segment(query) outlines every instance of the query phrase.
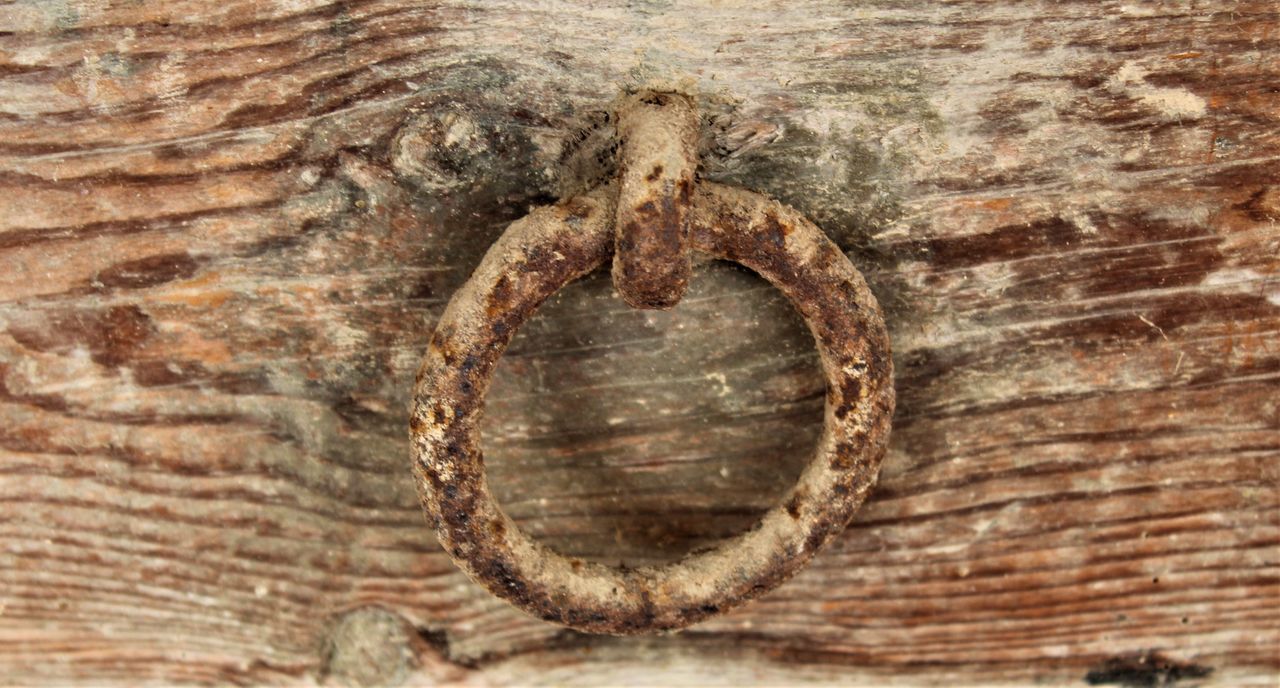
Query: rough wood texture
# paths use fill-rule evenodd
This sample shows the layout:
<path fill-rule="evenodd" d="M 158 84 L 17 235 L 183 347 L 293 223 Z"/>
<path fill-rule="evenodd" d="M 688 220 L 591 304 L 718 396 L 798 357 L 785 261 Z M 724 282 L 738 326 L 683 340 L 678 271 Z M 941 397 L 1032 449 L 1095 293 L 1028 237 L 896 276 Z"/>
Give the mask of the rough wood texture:
<path fill-rule="evenodd" d="M 622 3 L 200 0 L 123 3 L 30 0 L 0 4 L 0 676 L 7 683 L 585 682 L 992 682 L 1274 684 L 1280 664 L 1280 17 L 1273 2 Z M 742 610 L 674 636 L 596 640 L 526 618 L 467 582 L 435 544 L 417 506 L 408 469 L 407 402 L 414 371 L 439 308 L 506 224 L 529 207 L 608 172 L 607 128 L 596 114 L 626 86 L 696 89 L 707 121 L 703 175 L 780 197 L 815 219 L 865 271 L 886 312 L 894 344 L 899 406 L 881 482 L 853 526 L 797 579 Z M 680 307 L 662 314 L 625 309 L 601 274 L 567 290 L 523 331 L 499 369 L 487 421 L 490 473 L 500 500 L 520 526 L 565 552 L 606 562 L 664 560 L 746 526 L 793 481 L 817 433 L 822 391 L 810 340 L 776 293 L 739 269 L 700 266 Z"/>

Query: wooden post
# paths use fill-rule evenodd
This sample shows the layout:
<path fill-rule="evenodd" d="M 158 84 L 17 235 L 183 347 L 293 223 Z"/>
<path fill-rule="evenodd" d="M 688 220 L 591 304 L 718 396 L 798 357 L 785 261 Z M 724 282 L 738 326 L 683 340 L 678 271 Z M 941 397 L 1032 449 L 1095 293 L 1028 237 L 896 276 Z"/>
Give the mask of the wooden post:
<path fill-rule="evenodd" d="M 68 0 L 0 4 L 0 678 L 9 684 L 268 683 L 835 683 L 1270 684 L 1280 669 L 1280 258 L 1280 19 L 1273 2 L 1056 3 L 964 0 L 949 3 L 493 2 L 246 0 L 116 3 Z M 569 633 L 520 614 L 468 581 L 437 545 L 417 506 L 409 465 L 408 406 L 414 373 L 441 308 L 507 223 L 566 189 L 611 176 L 616 152 L 608 107 L 623 89 L 698 93 L 703 179 L 747 187 L 796 206 L 852 257 L 885 309 L 897 371 L 898 412 L 880 481 L 853 524 L 797 578 L 746 607 L 676 635 L 618 640 Z M 566 289 L 523 329 L 498 369 L 482 431 L 489 481 L 507 515 L 542 542 L 581 559 L 633 565 L 672 559 L 748 526 L 791 485 L 814 446 L 824 391 L 809 335 L 779 295 L 744 270 L 695 261 L 685 299 L 670 312 L 627 309 L 602 272 Z"/>

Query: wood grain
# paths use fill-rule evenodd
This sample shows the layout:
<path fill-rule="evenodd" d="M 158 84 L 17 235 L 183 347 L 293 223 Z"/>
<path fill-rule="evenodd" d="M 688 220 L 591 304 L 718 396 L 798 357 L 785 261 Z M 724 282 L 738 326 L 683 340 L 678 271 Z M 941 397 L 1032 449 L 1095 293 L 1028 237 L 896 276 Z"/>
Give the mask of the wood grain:
<path fill-rule="evenodd" d="M 123 3 L 22 0 L 0 4 L 0 671 L 4 683 L 614 683 L 1275 684 L 1280 661 L 1280 16 L 1273 2 L 636 2 L 184 1 Z M 771 194 L 806 212 L 850 253 L 885 307 L 894 344 L 899 408 L 881 483 L 850 529 L 800 577 L 742 610 L 671 637 L 608 640 L 567 633 L 520 615 L 467 581 L 436 546 L 417 506 L 408 470 L 407 409 L 412 377 L 435 316 L 509 220 L 609 172 L 599 112 L 625 87 L 693 89 L 704 114 L 703 177 Z M 668 314 L 628 310 L 600 274 L 564 290 L 517 338 L 491 393 L 486 441 L 495 493 L 520 526 L 563 551 L 610 563 L 662 561 L 746 527 L 797 475 L 817 434 L 822 390 L 809 336 L 778 295 L 743 270 L 700 265 L 682 305 Z"/>

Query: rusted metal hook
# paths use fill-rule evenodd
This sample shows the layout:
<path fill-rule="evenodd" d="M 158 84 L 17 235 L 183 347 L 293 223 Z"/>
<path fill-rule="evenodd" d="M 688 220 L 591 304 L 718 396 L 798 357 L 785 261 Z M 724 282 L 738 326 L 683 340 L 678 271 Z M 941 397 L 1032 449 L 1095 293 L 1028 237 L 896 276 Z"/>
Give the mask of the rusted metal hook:
<path fill-rule="evenodd" d="M 875 480 L 887 443 L 894 401 L 889 340 L 878 305 L 858 270 L 824 234 L 798 212 L 760 194 L 715 184 L 694 187 L 682 207 L 682 241 L 676 249 L 655 239 L 657 254 L 679 256 L 690 249 L 749 267 L 782 291 L 804 317 L 816 339 L 827 387 L 823 430 L 815 455 L 783 502 L 770 509 L 752 529 L 707 550 L 663 566 L 624 569 L 570 559 L 529 538 L 497 505 L 487 485 L 478 425 L 492 371 L 517 329 L 556 291 L 615 257 L 616 226 L 626 194 L 609 185 L 534 212 L 512 224 L 488 252 L 467 283 L 456 292 L 439 321 L 418 374 L 411 424 L 415 476 L 424 509 L 444 548 L 463 570 L 493 593 L 537 617 L 593 633 L 630 634 L 677 629 L 732 608 L 771 589 L 796 573 L 848 522 Z M 622 285 L 629 285 L 651 306 L 652 284 L 671 286 L 671 272 L 650 283 L 624 267 L 648 254 L 638 248 L 625 257 Z M 632 249 L 655 237 L 642 224 Z"/>

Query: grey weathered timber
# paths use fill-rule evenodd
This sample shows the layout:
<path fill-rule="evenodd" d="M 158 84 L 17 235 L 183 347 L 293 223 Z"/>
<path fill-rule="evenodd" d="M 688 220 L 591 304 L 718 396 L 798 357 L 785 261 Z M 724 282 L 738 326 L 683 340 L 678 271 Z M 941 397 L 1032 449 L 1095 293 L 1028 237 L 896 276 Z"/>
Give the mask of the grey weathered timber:
<path fill-rule="evenodd" d="M 24 684 L 584 683 L 1275 684 L 1280 658 L 1280 12 L 1273 2 L 566 2 L 23 0 L 0 4 L 0 682 Z M 744 608 L 674 635 L 620 640 L 577 635 L 522 615 L 467 580 L 435 542 L 414 496 L 407 431 L 412 378 L 443 305 L 506 225 L 530 209 L 614 176 L 613 125 L 601 116 L 624 89 L 693 92 L 703 117 L 701 177 L 777 197 L 811 218 L 853 259 L 883 307 L 893 345 L 898 407 L 880 481 L 850 527 L 797 578 Z M 521 332 L 497 369 L 483 428 L 488 473 L 499 503 L 520 527 L 565 554 L 610 564 L 665 562 L 746 527 L 790 488 L 814 446 L 824 391 L 812 339 L 780 295 L 744 269 L 697 261 L 684 300 L 670 312 L 630 310 L 601 272 L 563 290 Z"/>

